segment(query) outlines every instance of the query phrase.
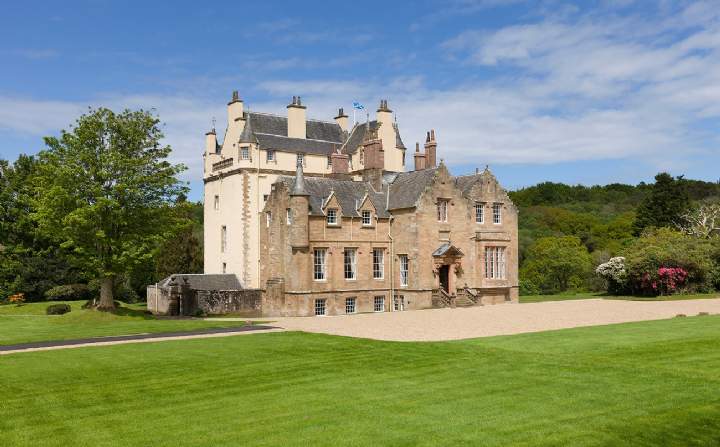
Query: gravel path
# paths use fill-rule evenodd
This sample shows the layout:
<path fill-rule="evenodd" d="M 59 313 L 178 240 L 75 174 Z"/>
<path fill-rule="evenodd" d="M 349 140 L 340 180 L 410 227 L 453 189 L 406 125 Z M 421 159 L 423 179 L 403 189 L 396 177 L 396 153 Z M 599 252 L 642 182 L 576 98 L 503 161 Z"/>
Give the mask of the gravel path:
<path fill-rule="evenodd" d="M 672 318 L 679 314 L 694 316 L 701 312 L 720 315 L 720 299 L 710 299 L 651 302 L 593 299 L 522 304 L 504 304 L 480 307 L 362 314 L 347 316 L 268 318 L 272 325 L 286 329 L 392 341 L 438 341 L 542 331 L 576 327 Z"/>

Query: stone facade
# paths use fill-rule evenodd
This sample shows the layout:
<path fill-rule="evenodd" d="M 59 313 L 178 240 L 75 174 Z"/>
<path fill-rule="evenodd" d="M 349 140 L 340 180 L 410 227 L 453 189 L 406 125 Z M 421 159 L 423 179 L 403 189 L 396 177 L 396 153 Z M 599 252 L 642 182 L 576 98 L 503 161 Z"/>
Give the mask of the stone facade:
<path fill-rule="evenodd" d="M 276 183 L 264 210 L 266 221 L 261 230 L 261 283 L 283 283 L 283 289 L 274 298 L 265 300 L 271 307 L 262 310 L 265 315 L 307 316 L 416 309 L 450 306 L 466 306 L 518 302 L 518 279 L 517 210 L 489 170 L 471 176 L 453 177 L 442 163 L 436 168 L 385 176 L 382 189 L 377 193 L 369 182 L 325 179 L 303 179 L 309 196 L 293 196 L 298 176 L 282 178 Z M 288 218 L 288 212 L 309 208 L 307 223 Z M 318 276 L 318 262 L 324 262 L 324 273 Z M 327 219 L 332 209 L 335 213 L 336 224 Z M 376 194 L 381 200 L 369 200 L 370 194 Z M 322 261 L 318 261 L 318 252 L 323 252 Z M 405 195 L 394 200 L 393 194 Z M 369 225 L 363 214 L 371 218 Z"/>
<path fill-rule="evenodd" d="M 517 210 L 489 169 L 472 175 L 453 177 L 442 162 L 437 164 L 437 143 L 434 130 L 427 133 L 422 153 L 418 144 L 413 156 L 414 171 L 405 172 L 405 148 L 386 100 L 381 101 L 376 120 L 355 124 L 348 130 L 348 117 L 340 110 L 334 123 L 307 120 L 300 97 L 294 97 L 288 108 L 288 118 L 245 112 L 236 94 L 228 107 L 229 123 L 222 146 L 212 132 L 208 134 L 205 158 L 205 273 L 234 273 L 249 287 L 263 291 L 261 299 L 254 301 L 254 311 L 263 316 L 308 316 L 493 304 L 518 301 L 518 253 Z"/>
<path fill-rule="evenodd" d="M 204 258 L 205 274 L 236 273 L 248 287 L 260 287 L 260 247 L 259 234 L 263 208 L 273 185 L 281 175 L 293 175 L 299 156 L 308 177 L 321 177 L 342 171 L 351 178 L 358 178 L 366 163 L 360 150 L 366 133 L 373 132 L 385 148 L 382 154 L 372 153 L 368 161 L 381 169 L 397 172 L 405 171 L 405 148 L 386 100 L 382 101 L 375 120 L 351 124 L 341 108 L 333 121 L 324 121 L 307 118 L 307 110 L 300 97 L 294 96 L 287 108 L 287 116 L 250 112 L 236 91 L 228 105 L 228 121 L 227 128 L 221 142 L 214 128 L 206 133 L 204 157 Z"/>

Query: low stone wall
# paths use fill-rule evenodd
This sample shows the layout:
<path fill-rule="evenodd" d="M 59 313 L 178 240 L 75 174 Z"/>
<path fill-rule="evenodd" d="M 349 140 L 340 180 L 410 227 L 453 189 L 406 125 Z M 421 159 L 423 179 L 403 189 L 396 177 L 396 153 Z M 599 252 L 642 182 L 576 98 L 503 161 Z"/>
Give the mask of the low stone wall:
<path fill-rule="evenodd" d="M 147 288 L 148 298 L 147 302 L 148 310 L 154 314 L 167 316 L 178 315 L 193 316 L 197 314 L 199 310 L 208 315 L 217 315 L 230 314 L 248 317 L 262 317 L 262 291 L 258 289 L 253 289 L 218 291 L 193 290 L 183 286 L 157 287 L 153 285 Z"/>
<path fill-rule="evenodd" d="M 258 317 L 262 316 L 262 292 L 258 289 L 247 289 L 245 290 L 215 291 L 195 291 L 195 303 L 196 309 L 201 309 L 205 314 L 212 315 L 230 314 L 249 317 Z"/>

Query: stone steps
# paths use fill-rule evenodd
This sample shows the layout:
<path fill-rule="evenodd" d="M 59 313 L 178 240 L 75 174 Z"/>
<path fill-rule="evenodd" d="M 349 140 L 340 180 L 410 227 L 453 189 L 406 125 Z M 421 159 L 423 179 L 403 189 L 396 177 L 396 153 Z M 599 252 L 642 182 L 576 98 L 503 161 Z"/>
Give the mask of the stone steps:
<path fill-rule="evenodd" d="M 476 304 L 467 297 L 463 295 L 460 295 L 456 297 L 455 302 L 456 307 L 471 307 L 475 305 Z"/>

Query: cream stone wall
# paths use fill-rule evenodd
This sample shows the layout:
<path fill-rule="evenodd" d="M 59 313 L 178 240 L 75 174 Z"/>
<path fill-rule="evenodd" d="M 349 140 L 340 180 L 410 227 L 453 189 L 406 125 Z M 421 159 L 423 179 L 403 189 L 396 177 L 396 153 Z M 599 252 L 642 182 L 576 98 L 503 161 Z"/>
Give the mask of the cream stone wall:
<path fill-rule="evenodd" d="M 206 155 L 205 167 L 204 214 L 204 273 L 223 273 L 222 264 L 226 264 L 225 273 L 236 273 L 247 287 L 260 287 L 259 228 L 264 217 L 261 212 L 265 202 L 264 198 L 270 195 L 272 184 L 276 182 L 279 175 L 294 175 L 297 157 L 296 153 L 275 151 L 275 161 L 267 161 L 266 151 L 258 149 L 257 145 L 234 143 L 227 141 L 222 148 L 222 156 L 215 154 Z M 308 176 L 329 174 L 330 170 L 327 165 L 327 155 L 305 154 L 305 170 Z M 227 226 L 227 250 L 223 254 L 220 250 L 221 226 Z M 232 157 L 232 164 L 219 170 L 213 171 L 212 164 Z M 240 149 L 246 146 L 250 147 L 250 159 L 240 160 Z M 214 195 L 220 196 L 220 210 L 214 210 Z"/>

